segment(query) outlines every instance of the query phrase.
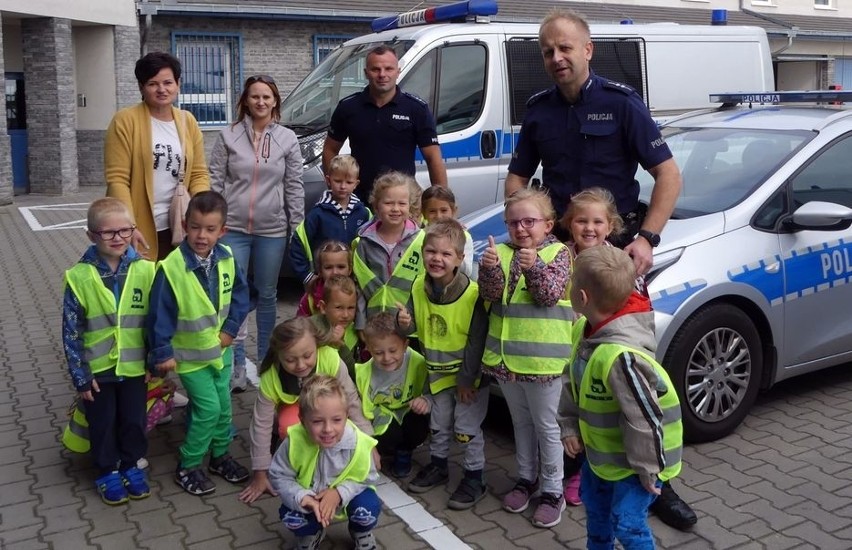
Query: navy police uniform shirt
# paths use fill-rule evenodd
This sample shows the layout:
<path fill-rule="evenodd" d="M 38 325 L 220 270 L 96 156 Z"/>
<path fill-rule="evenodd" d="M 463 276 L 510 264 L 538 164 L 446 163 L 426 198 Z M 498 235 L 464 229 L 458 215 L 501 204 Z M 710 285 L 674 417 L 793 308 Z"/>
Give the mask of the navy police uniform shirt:
<path fill-rule="evenodd" d="M 349 138 L 351 150 L 360 167 L 360 183 L 355 192 L 362 201 L 368 201 L 374 178 L 388 171 L 393 170 L 415 175 L 415 154 L 417 146 L 424 147 L 438 144 L 435 122 L 426 102 L 397 88 L 395 97 L 387 104 L 379 108 L 371 98 L 367 87 L 362 91 L 342 99 L 333 113 L 328 134 L 334 140 L 342 142 Z"/>
<path fill-rule="evenodd" d="M 584 189 L 596 186 L 606 188 L 614 195 L 619 213 L 625 214 L 638 208 L 639 185 L 634 176 L 640 163 L 645 170 L 673 157 L 641 97 L 629 86 L 592 74 L 582 88 L 577 103 L 570 104 L 555 86 L 531 97 L 509 171 L 524 178 L 532 177 L 541 161 L 544 186 L 549 190 L 557 214 L 561 217 L 572 195 Z"/>

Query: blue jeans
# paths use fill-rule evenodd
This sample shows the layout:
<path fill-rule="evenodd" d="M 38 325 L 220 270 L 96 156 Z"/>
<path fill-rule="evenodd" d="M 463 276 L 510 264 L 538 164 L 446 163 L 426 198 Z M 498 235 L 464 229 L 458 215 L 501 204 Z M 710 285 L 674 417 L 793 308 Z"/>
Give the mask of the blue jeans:
<path fill-rule="evenodd" d="M 587 550 L 610 550 L 614 548 L 614 538 L 618 540 L 626 550 L 653 550 L 655 546 L 653 536 L 647 521 L 648 508 L 657 496 L 646 491 L 640 482 L 638 475 L 632 475 L 616 482 L 604 480 L 593 473 L 587 461 L 582 466 L 580 495 L 586 509 L 587 519 Z M 657 481 L 657 487 L 662 486 L 661 482 Z"/>
<path fill-rule="evenodd" d="M 368 488 L 353 498 L 346 507 L 350 532 L 358 533 L 370 531 L 376 526 L 381 510 L 381 502 L 374 489 Z M 298 537 L 314 535 L 322 528 L 313 513 L 304 513 L 298 510 L 292 510 L 283 505 L 279 509 L 279 515 L 284 525 Z"/>
<path fill-rule="evenodd" d="M 251 263 L 253 274 L 253 285 L 258 294 L 256 311 L 257 337 L 257 362 L 262 361 L 266 353 L 271 333 L 276 323 L 277 305 L 277 287 L 279 274 L 286 247 L 286 237 L 266 237 L 230 231 L 220 239 L 223 244 L 230 246 L 240 270 L 245 276 Z M 240 341 L 234 343 L 234 366 L 245 365 L 245 353 L 244 342 Z"/>

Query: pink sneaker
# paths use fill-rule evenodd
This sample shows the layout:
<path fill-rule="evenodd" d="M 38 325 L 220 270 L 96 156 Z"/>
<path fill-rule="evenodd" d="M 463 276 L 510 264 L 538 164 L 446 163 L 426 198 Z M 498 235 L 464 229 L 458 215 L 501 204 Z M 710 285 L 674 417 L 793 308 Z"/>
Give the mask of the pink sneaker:
<path fill-rule="evenodd" d="M 580 472 L 578 471 L 569 478 L 565 484 L 564 491 L 564 497 L 567 504 L 574 506 L 578 506 L 582 504 L 579 492 L 580 492 Z"/>
<path fill-rule="evenodd" d="M 513 513 L 520 513 L 526 510 L 528 506 L 532 495 L 536 490 L 538 485 L 537 482 L 531 482 L 523 479 L 519 479 L 511 491 L 504 496 L 503 501 L 503 508 L 507 511 Z"/>
<path fill-rule="evenodd" d="M 532 519 L 532 524 L 537 527 L 544 528 L 550 528 L 560 523 L 562 513 L 566 507 L 566 502 L 561 494 L 542 493 Z"/>

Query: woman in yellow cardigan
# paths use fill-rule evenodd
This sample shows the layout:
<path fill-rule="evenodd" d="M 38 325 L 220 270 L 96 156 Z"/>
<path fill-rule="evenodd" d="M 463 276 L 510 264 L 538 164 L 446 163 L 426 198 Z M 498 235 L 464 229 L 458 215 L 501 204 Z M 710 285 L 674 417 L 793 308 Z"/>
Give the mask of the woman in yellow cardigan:
<path fill-rule="evenodd" d="M 163 259 L 172 250 L 170 225 L 168 213 L 182 164 L 185 174 L 185 183 L 191 196 L 209 188 L 209 176 L 206 164 L 202 133 L 193 115 L 174 106 L 180 86 L 181 64 L 177 58 L 165 52 L 151 52 L 136 62 L 135 71 L 143 101 L 116 113 L 106 133 L 104 155 L 107 196 L 114 197 L 127 204 L 133 213 L 138 230 L 134 234 L 131 244 L 144 256 L 152 260 Z"/>

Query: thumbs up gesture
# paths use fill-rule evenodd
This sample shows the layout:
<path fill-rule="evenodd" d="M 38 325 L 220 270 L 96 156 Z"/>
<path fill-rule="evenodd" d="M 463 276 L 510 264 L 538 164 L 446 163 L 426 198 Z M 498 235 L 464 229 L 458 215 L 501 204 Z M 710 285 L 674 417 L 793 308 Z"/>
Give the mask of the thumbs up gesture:
<path fill-rule="evenodd" d="M 537 257 L 537 253 L 536 249 L 532 248 L 525 248 L 523 249 L 519 249 L 516 253 L 518 260 L 518 264 L 521 270 L 525 271 L 529 269 L 535 265 Z"/>
<path fill-rule="evenodd" d="M 489 235 L 488 239 L 489 245 L 484 251 L 480 261 L 480 265 L 485 268 L 492 268 L 498 266 L 500 263 L 495 242 L 493 236 Z"/>
<path fill-rule="evenodd" d="M 396 302 L 396 306 L 398 310 L 397 317 L 397 322 L 399 326 L 402 330 L 407 330 L 411 326 L 412 318 L 410 313 L 406 307 L 402 304 L 400 302 Z"/>

